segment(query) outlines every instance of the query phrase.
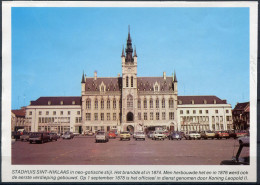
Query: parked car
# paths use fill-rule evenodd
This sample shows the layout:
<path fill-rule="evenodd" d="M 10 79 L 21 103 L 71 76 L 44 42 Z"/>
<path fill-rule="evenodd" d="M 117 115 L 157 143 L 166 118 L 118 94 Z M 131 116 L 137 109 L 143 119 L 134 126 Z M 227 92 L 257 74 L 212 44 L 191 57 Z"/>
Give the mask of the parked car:
<path fill-rule="evenodd" d="M 250 140 L 248 136 L 244 136 L 246 137 L 241 137 L 238 139 L 239 145 L 239 149 L 237 151 L 236 156 L 233 156 L 231 160 L 225 160 L 221 161 L 220 165 L 249 165 L 250 163 L 250 157 L 249 152 Z"/>
<path fill-rule="evenodd" d="M 20 140 L 23 141 L 29 141 L 29 137 L 30 133 L 26 132 L 24 132 L 23 135 L 20 136 Z"/>
<path fill-rule="evenodd" d="M 13 133 L 13 136 L 15 140 L 21 139 L 20 138 L 21 135 L 22 137 L 23 133 L 25 133 L 27 132 L 23 129 L 19 129 Z"/>
<path fill-rule="evenodd" d="M 53 140 L 57 141 L 59 137 L 57 134 L 58 133 L 51 132 L 53 133 L 49 133 L 50 137 L 50 140 L 53 141 Z"/>
<path fill-rule="evenodd" d="M 153 135 L 152 140 L 158 140 L 156 139 L 162 140 L 160 139 L 164 140 L 166 138 L 164 133 L 161 131 L 155 131 Z"/>
<path fill-rule="evenodd" d="M 115 132 L 111 131 L 108 133 L 109 138 L 114 138 L 115 140 L 116 136 Z"/>
<path fill-rule="evenodd" d="M 229 134 L 230 138 L 234 138 L 235 139 L 239 137 L 243 137 L 247 135 L 249 133 L 245 130 L 236 130 L 234 131 L 235 130 L 231 131 L 230 132 Z"/>
<path fill-rule="evenodd" d="M 100 131 L 96 133 L 95 139 L 96 143 L 101 142 L 108 142 L 109 141 L 109 137 L 107 133 L 103 131 Z"/>
<path fill-rule="evenodd" d="M 169 137 L 170 133 L 167 131 L 163 131 L 163 135 L 164 134 L 166 138 Z"/>
<path fill-rule="evenodd" d="M 168 139 L 170 140 L 174 140 L 174 139 L 178 140 L 182 140 L 182 134 L 181 133 L 176 131 L 173 131 L 169 134 Z"/>
<path fill-rule="evenodd" d="M 121 132 L 120 135 L 120 140 L 130 140 L 130 133 L 127 131 L 123 132 Z"/>
<path fill-rule="evenodd" d="M 73 135 L 75 136 L 79 136 L 81 134 L 77 132 L 74 132 Z"/>
<path fill-rule="evenodd" d="M 201 139 L 201 135 L 196 131 L 190 131 L 189 133 L 185 135 L 185 138 L 190 140 L 193 139 Z"/>
<path fill-rule="evenodd" d="M 87 131 L 86 130 L 85 135 L 89 136 L 93 136 L 94 134 L 95 133 L 91 131 Z"/>
<path fill-rule="evenodd" d="M 203 131 L 200 133 L 201 137 L 201 138 L 206 139 L 210 139 L 208 138 L 214 139 L 215 137 L 215 132 L 209 130 L 207 131 Z"/>
<path fill-rule="evenodd" d="M 230 138 L 228 131 L 217 131 L 215 134 L 215 138 L 219 139 L 226 138 L 226 139 Z"/>
<path fill-rule="evenodd" d="M 149 131 L 147 135 L 148 137 L 149 138 L 153 138 L 154 132 L 155 131 Z"/>
<path fill-rule="evenodd" d="M 47 132 L 32 132 L 29 136 L 29 142 L 31 143 L 35 142 L 36 143 L 40 143 L 44 144 L 42 143 L 47 142 L 50 140 L 50 137 Z"/>
<path fill-rule="evenodd" d="M 68 131 L 66 132 L 62 135 L 63 140 L 64 139 L 73 139 L 74 137 L 73 133 Z"/>
<path fill-rule="evenodd" d="M 138 132 L 136 132 L 135 139 L 136 140 L 140 139 L 145 140 L 145 133 L 140 131 Z"/>

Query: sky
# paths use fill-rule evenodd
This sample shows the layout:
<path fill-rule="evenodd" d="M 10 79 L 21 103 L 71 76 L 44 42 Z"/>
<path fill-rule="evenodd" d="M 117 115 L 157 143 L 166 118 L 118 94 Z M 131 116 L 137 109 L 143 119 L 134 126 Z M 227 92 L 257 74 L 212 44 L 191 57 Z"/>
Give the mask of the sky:
<path fill-rule="evenodd" d="M 167 76 L 171 76 L 175 70 L 178 81 L 178 95 L 215 95 L 222 99 L 226 99 L 233 109 L 237 102 L 244 102 L 249 101 L 249 8 L 100 8 L 47 8 L 33 7 L 29 8 L 19 7 L 12 7 L 12 40 L 12 109 L 18 109 L 23 106 L 29 105 L 31 101 L 35 100 L 42 96 L 81 96 L 81 80 L 83 72 L 89 77 L 93 77 L 95 70 L 98 77 L 116 77 L 119 72 L 122 76 L 121 58 L 122 48 L 126 46 L 129 24 L 133 46 L 136 46 L 138 58 L 137 76 L 141 77 L 150 76 L 162 76 L 165 70 Z"/>

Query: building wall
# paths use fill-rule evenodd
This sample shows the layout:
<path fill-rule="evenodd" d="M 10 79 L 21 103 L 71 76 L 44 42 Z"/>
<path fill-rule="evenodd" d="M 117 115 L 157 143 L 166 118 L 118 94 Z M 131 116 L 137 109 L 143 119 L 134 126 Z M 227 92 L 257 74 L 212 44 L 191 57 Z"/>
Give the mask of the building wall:
<path fill-rule="evenodd" d="M 178 105 L 178 111 L 177 111 L 179 123 L 178 121 L 178 128 L 181 130 L 186 132 L 194 130 L 198 131 L 207 130 L 211 130 L 215 131 L 222 130 L 231 130 L 232 128 L 232 109 L 230 104 L 191 104 L 187 105 Z"/>
<path fill-rule="evenodd" d="M 81 106 L 77 105 L 65 106 L 67 105 L 61 106 L 56 106 L 48 105 L 46 106 L 27 106 L 26 109 L 26 119 L 27 123 L 31 125 L 31 131 L 54 131 L 60 133 L 66 131 L 71 131 L 75 132 L 75 125 L 82 123 L 81 122 Z"/>

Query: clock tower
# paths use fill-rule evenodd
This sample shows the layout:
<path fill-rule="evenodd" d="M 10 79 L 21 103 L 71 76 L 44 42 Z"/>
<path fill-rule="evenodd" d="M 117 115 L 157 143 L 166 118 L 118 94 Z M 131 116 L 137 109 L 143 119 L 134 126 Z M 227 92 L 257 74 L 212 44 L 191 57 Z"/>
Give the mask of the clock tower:
<path fill-rule="evenodd" d="M 134 52 L 133 54 L 132 41 L 130 34 L 130 27 L 129 25 L 128 31 L 128 35 L 126 48 L 125 51 L 123 46 L 123 48 L 121 57 L 122 65 L 122 120 L 122 130 L 128 130 L 133 131 L 135 124 L 137 120 L 137 67 L 137 59 L 136 48 L 134 48 Z"/>

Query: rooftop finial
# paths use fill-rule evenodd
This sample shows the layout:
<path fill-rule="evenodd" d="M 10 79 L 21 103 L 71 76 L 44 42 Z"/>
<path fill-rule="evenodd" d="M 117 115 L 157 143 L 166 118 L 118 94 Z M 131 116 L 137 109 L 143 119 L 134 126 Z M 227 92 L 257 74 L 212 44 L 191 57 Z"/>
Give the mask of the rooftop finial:
<path fill-rule="evenodd" d="M 82 79 L 81 83 L 85 83 L 84 73 L 84 69 L 83 71 Z"/>
<path fill-rule="evenodd" d="M 124 44 L 123 46 L 122 53 L 121 57 L 125 57 L 124 50 Z"/>
<path fill-rule="evenodd" d="M 136 51 L 136 47 L 135 45 L 134 52 L 134 57 L 137 57 Z"/>
<path fill-rule="evenodd" d="M 130 25 L 128 25 L 128 32 L 130 35 Z"/>
<path fill-rule="evenodd" d="M 175 69 L 174 72 L 174 82 L 177 82 L 177 79 Z"/>

